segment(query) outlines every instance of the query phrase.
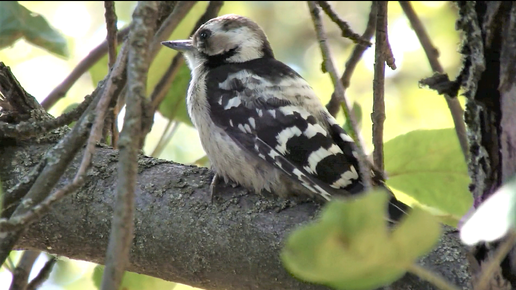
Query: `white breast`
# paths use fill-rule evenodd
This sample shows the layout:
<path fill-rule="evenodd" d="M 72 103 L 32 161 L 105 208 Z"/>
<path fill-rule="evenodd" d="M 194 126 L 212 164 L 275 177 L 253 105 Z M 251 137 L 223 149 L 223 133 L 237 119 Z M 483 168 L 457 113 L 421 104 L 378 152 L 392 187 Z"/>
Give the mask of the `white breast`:
<path fill-rule="evenodd" d="M 212 170 L 222 176 L 226 181 L 231 180 L 236 182 L 247 188 L 253 188 L 257 193 L 264 189 L 270 191 L 274 187 L 273 184 L 279 183 L 277 170 L 256 157 L 249 155 L 245 152 L 220 128 L 213 123 L 210 116 L 209 104 L 206 97 L 206 72 L 194 71 L 192 81 L 188 90 L 187 105 L 188 111 L 193 123 L 198 131 L 202 145 L 209 159 L 212 166 Z"/>

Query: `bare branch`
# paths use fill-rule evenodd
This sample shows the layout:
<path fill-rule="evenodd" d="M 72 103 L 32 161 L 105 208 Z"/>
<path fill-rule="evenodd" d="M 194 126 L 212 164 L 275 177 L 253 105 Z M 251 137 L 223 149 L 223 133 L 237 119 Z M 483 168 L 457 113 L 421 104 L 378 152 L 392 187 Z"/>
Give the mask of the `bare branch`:
<path fill-rule="evenodd" d="M 106 54 L 108 50 L 108 45 L 106 40 L 94 49 L 83 59 L 63 81 L 60 85 L 59 85 L 43 100 L 41 104 L 44 109 L 48 110 L 63 97 L 78 79 L 86 72 Z M 118 32 L 117 37 L 117 41 L 120 42 L 129 34 L 130 27 L 126 27 Z"/>
<path fill-rule="evenodd" d="M 57 261 L 57 257 L 51 257 L 45 264 L 38 274 L 27 286 L 25 290 L 35 290 L 39 288 L 49 277 L 54 265 Z"/>
<path fill-rule="evenodd" d="M 374 69 L 373 92 L 373 111 L 371 116 L 372 118 L 372 136 L 374 148 L 373 157 L 374 165 L 382 172 L 384 171 L 383 156 L 383 130 L 385 118 L 384 86 L 385 72 L 385 53 L 387 45 L 387 11 L 388 1 L 377 1 L 377 7 L 376 37 L 375 46 L 375 62 Z"/>
<path fill-rule="evenodd" d="M 108 68 L 112 68 L 116 60 L 117 50 L 116 52 L 117 42 L 117 37 L 116 39 L 117 31 L 117 14 L 116 16 L 114 1 L 104 1 L 105 11 L 105 20 L 106 24 L 107 34 L 106 40 L 108 45 Z"/>
<path fill-rule="evenodd" d="M 356 44 L 350 57 L 347 61 L 345 65 L 345 70 L 340 80 L 343 86 L 345 94 L 347 89 L 350 85 L 350 81 L 356 66 L 360 60 L 363 54 L 368 47 L 364 45 Z M 372 1 L 371 7 L 366 28 L 364 32 L 360 38 L 370 40 L 374 34 L 375 30 L 376 22 L 376 2 Z M 339 100 L 334 92 L 331 96 L 331 98 L 326 107 L 331 115 L 335 117 L 340 109 L 340 105 L 341 101 Z"/>
<path fill-rule="evenodd" d="M 191 9 L 196 2 L 197 1 L 176 1 L 177 3 L 174 7 L 173 12 L 168 15 L 162 22 L 160 27 L 156 33 L 150 45 L 149 59 L 151 64 L 161 48 L 161 41 L 165 40 L 177 27 Z M 143 131 L 148 132 L 151 130 L 153 117 L 155 110 L 147 109 L 143 115 Z M 118 114 L 125 104 L 125 100 L 121 97 L 120 97 L 115 108 L 114 107 L 115 114 Z M 164 14 L 166 11 L 160 11 L 159 19 L 164 18 Z M 122 95 L 126 95 L 126 87 L 122 91 Z"/>
<path fill-rule="evenodd" d="M 128 49 L 125 42 L 120 50 L 120 54 L 111 72 L 110 77 L 107 81 L 105 87 L 95 108 L 96 116 L 87 141 L 86 147 L 81 164 L 74 179 L 74 183 L 81 177 L 85 175 L 87 170 L 91 163 L 91 158 L 94 152 L 96 144 L 100 141 L 102 130 L 104 126 L 104 122 L 107 111 L 112 98 L 116 96 L 115 92 L 120 89 L 125 84 L 122 80 L 127 64 L 128 54 Z"/>
<path fill-rule="evenodd" d="M 319 5 L 332 21 L 338 25 L 342 32 L 342 36 L 350 39 L 357 44 L 363 45 L 369 47 L 373 44 L 366 38 L 362 37 L 353 31 L 347 23 L 347 22 L 340 18 L 338 14 L 334 11 L 330 4 L 326 1 L 316 1 Z"/>
<path fill-rule="evenodd" d="M 108 44 L 108 68 L 111 69 L 115 63 L 117 54 L 117 50 L 116 49 L 118 45 L 116 37 L 117 31 L 117 16 L 115 10 L 115 6 L 114 1 L 104 1 L 105 11 L 105 18 L 107 33 L 106 39 Z M 118 115 L 113 108 L 116 107 L 117 98 L 115 96 L 109 106 L 110 109 L 105 120 L 102 135 L 102 139 L 105 143 L 109 133 L 111 133 L 111 145 L 115 148 L 118 139 L 118 135 L 117 118 Z"/>
<path fill-rule="evenodd" d="M 169 37 L 186 15 L 197 2 L 198 1 L 178 1 L 173 11 L 163 22 L 161 26 L 155 34 L 150 46 L 151 47 L 149 52 L 151 64 L 161 47 L 162 47 L 161 42 L 165 40 Z"/>
<path fill-rule="evenodd" d="M 51 209 L 51 206 L 65 196 L 74 192 L 83 186 L 85 182 L 85 175 L 75 175 L 74 181 L 64 186 L 60 189 L 54 192 L 46 198 L 39 204 L 30 209 L 30 210 L 22 215 L 16 216 L 9 219 L 4 218 L 0 219 L 0 232 L 21 230 L 28 225 L 36 221 L 40 218 Z"/>
<path fill-rule="evenodd" d="M 320 11 L 315 1 L 307 1 L 314 25 L 319 43 L 323 59 L 323 64 L 327 72 L 330 74 L 338 99 L 342 101 L 346 119 L 350 121 L 351 127 L 353 132 L 350 132 L 355 141 L 354 145 L 357 153 L 360 166 L 360 173 L 363 178 L 364 188 L 371 188 L 371 177 L 370 170 L 363 147 L 363 141 L 360 132 L 357 128 L 357 124 L 350 105 L 347 101 L 344 95 L 344 89 L 341 82 L 339 81 L 335 67 L 333 63 L 330 51 L 326 41 L 326 36 L 320 15 Z"/>
<path fill-rule="evenodd" d="M 408 1 L 399 1 L 400 5 L 411 24 L 424 50 L 432 70 L 439 73 L 443 74 L 444 70 L 438 60 L 439 52 L 433 45 L 421 21 Z M 468 144 L 465 123 L 463 119 L 464 112 L 457 98 L 449 94 L 445 93 L 444 96 L 450 111 L 461 148 L 466 160 L 468 155 Z"/>
<path fill-rule="evenodd" d="M 121 157 L 118 168 L 118 176 L 116 192 L 117 199 L 114 216 L 112 221 L 110 237 L 106 254 L 106 265 L 101 284 L 102 290 L 118 289 L 129 260 L 129 251 L 133 237 L 133 231 L 134 199 L 138 166 L 138 152 L 143 144 L 144 137 L 142 133 L 142 114 L 144 110 L 147 76 L 149 65 L 149 43 L 156 30 L 156 18 L 158 14 L 158 5 L 157 1 L 142 2 L 138 4 L 133 15 L 133 21 L 134 25 L 129 38 L 129 54 L 127 74 L 128 86 L 126 98 L 126 111 L 123 128 L 120 137 L 119 144 Z"/>
<path fill-rule="evenodd" d="M 25 290 L 28 283 L 29 276 L 33 266 L 40 253 L 39 251 L 32 251 L 28 250 L 23 253 L 18 264 L 14 270 L 13 274 L 13 278 L 9 290 Z"/>

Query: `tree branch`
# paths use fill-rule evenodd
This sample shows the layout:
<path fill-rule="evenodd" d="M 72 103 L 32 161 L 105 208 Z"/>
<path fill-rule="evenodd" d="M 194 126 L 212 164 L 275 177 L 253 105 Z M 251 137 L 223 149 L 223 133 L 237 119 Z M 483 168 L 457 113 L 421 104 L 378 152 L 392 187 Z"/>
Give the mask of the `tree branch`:
<path fill-rule="evenodd" d="M 118 43 L 116 37 L 118 31 L 117 26 L 117 18 L 114 1 L 104 1 L 105 11 L 105 18 L 107 33 L 106 39 L 108 43 L 108 68 L 112 69 L 116 61 L 117 55 L 117 49 Z M 110 109 L 105 120 L 102 135 L 102 139 L 105 143 L 109 133 L 111 133 L 111 137 L 110 144 L 115 148 L 118 141 L 118 129 L 117 122 L 118 112 L 114 109 L 116 106 L 118 98 L 115 96 L 109 106 Z"/>
<path fill-rule="evenodd" d="M 373 111 L 371 115 L 372 121 L 372 138 L 374 147 L 373 156 L 374 165 L 382 172 L 384 171 L 383 152 L 383 132 L 385 117 L 384 85 L 385 73 L 386 50 L 388 50 L 387 37 L 387 13 L 388 1 L 377 1 L 377 7 L 376 37 L 375 46 L 375 62 L 374 69 L 373 92 Z"/>
<path fill-rule="evenodd" d="M 437 49 L 433 45 L 421 21 L 412 7 L 409 1 L 399 1 L 400 5 L 409 21 L 421 44 L 424 50 L 432 70 L 441 74 L 445 72 L 438 59 L 439 53 Z M 468 159 L 468 144 L 465 123 L 463 119 L 464 112 L 457 98 L 445 93 L 444 96 L 450 111 L 461 148 L 466 160 Z"/>
<path fill-rule="evenodd" d="M 340 79 L 344 89 L 344 94 L 350 85 L 350 81 L 356 66 L 360 60 L 363 54 L 368 47 L 364 45 L 356 44 L 351 55 L 347 61 L 345 65 L 345 70 L 343 74 Z M 370 40 L 374 34 L 375 30 L 376 22 L 376 15 L 377 11 L 376 6 L 376 1 L 372 1 L 371 8 L 369 15 L 367 24 L 364 32 L 360 38 Z M 340 108 L 340 101 L 334 91 L 331 96 L 331 98 L 326 107 L 331 115 L 335 117 L 338 112 Z"/>
<path fill-rule="evenodd" d="M 369 47 L 373 44 L 366 38 L 362 37 L 353 31 L 351 29 L 347 23 L 339 17 L 339 16 L 332 8 L 330 4 L 326 1 L 316 1 L 319 5 L 332 21 L 338 25 L 342 32 L 342 36 L 350 39 L 357 44 L 360 44 Z"/>
<path fill-rule="evenodd" d="M 158 1 L 141 1 L 137 6 L 133 15 L 133 27 L 130 33 L 129 42 L 129 53 L 127 73 L 128 88 L 126 98 L 126 111 L 123 128 L 120 136 L 119 145 L 121 158 L 118 165 L 118 177 L 117 181 L 115 214 L 112 221 L 110 237 L 106 254 L 106 265 L 100 288 L 106 290 L 119 288 L 124 273 L 129 259 L 129 252 L 133 234 L 134 197 L 136 184 L 138 151 L 142 147 L 145 134 L 142 130 L 142 114 L 144 110 L 147 76 L 149 65 L 149 43 L 156 30 L 156 18 L 158 14 Z"/>
<path fill-rule="evenodd" d="M 106 39 L 98 46 L 89 53 L 73 70 L 65 79 L 62 83 L 55 88 L 42 102 L 41 105 L 44 109 L 48 110 L 63 97 L 76 81 L 107 53 L 108 49 L 108 45 Z M 122 42 L 124 38 L 128 35 L 130 27 L 126 27 L 118 32 L 117 37 L 117 42 Z"/>
<path fill-rule="evenodd" d="M 241 187 L 226 186 L 213 205 L 209 199 L 209 187 L 212 175 L 209 169 L 183 165 L 141 156 L 138 162 L 139 166 L 136 193 L 135 229 L 128 270 L 206 289 L 244 289 L 307 290 L 328 288 L 303 283 L 295 279 L 285 271 L 278 257 L 284 238 L 295 228 L 312 220 L 318 211 L 318 206 L 312 202 L 295 204 L 271 195 L 263 196 L 248 194 Z M 93 159 L 93 164 L 87 184 L 74 194 L 65 197 L 44 217 L 30 226 L 16 246 L 21 249 L 37 249 L 72 258 L 103 264 L 107 245 L 114 205 L 117 174 L 118 151 L 100 147 Z M 441 244 L 421 260 L 421 264 L 439 273 L 463 288 L 469 285 L 469 276 L 465 258 L 466 250 L 452 229 L 441 237 Z M 0 147 L 0 178 L 6 188 L 16 184 L 33 166 L 23 160 L 40 158 L 53 144 L 25 144 Z M 391 286 L 391 290 L 405 289 L 436 290 L 432 285 L 411 275 L 407 275 Z M 62 187 L 73 178 L 75 171 L 68 169 L 57 186 Z M 69 166 L 76 169 L 80 162 L 81 151 Z"/>
<path fill-rule="evenodd" d="M 9 290 L 25 290 L 28 283 L 29 276 L 34 264 L 40 253 L 39 251 L 32 251 L 28 250 L 30 251 L 25 251 L 22 255 L 18 264 L 14 270 L 13 274 L 13 278 Z"/>
<path fill-rule="evenodd" d="M 30 281 L 30 282 L 25 289 L 26 290 L 35 290 L 39 288 L 49 277 L 56 262 L 57 262 L 57 258 L 55 257 L 51 257 L 45 264 L 43 267 L 34 279 Z"/>

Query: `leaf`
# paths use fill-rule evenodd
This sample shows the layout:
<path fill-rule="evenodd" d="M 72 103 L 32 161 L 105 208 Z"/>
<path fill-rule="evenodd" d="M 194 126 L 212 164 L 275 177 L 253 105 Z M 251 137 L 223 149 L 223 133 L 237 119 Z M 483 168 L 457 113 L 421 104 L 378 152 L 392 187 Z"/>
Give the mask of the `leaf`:
<path fill-rule="evenodd" d="M 320 217 L 317 221 L 299 228 L 290 234 L 281 253 L 282 261 L 287 270 L 300 279 L 311 282 L 327 285 L 337 289 L 374 289 L 391 283 L 403 276 L 409 266 L 420 256 L 428 252 L 437 241 L 440 233 L 440 227 L 436 220 L 431 215 L 420 209 L 416 208 L 390 233 L 385 220 L 388 197 L 383 191 L 373 191 L 348 200 L 335 200 L 325 205 Z"/>
<path fill-rule="evenodd" d="M 16 1 L 2 1 L 0 4 L 0 49 L 14 44 L 19 38 L 24 37 L 29 42 L 58 55 L 68 57 L 69 55 L 66 39 L 56 30 L 50 26 L 44 17 L 27 9 Z"/>
<path fill-rule="evenodd" d="M 122 279 L 119 289 L 130 290 L 150 289 L 155 290 L 170 290 L 174 289 L 177 284 L 173 282 L 166 281 L 161 279 L 145 275 L 132 272 L 126 271 Z M 94 270 L 92 278 L 95 285 L 99 290 L 102 282 L 103 272 L 105 267 L 102 265 L 97 265 Z"/>
<path fill-rule="evenodd" d="M 186 97 L 188 85 L 191 78 L 190 70 L 184 62 L 180 67 L 178 72 L 172 83 L 172 84 L 164 99 L 161 103 L 158 109 L 161 114 L 165 117 L 171 120 L 177 120 L 186 124 L 193 126 L 191 122 L 187 112 L 186 101 Z"/>
<path fill-rule="evenodd" d="M 482 241 L 491 242 L 501 238 L 506 235 L 510 228 L 516 229 L 516 177 L 514 177 L 501 187 L 491 196 L 480 205 L 472 215 L 465 223 L 460 230 L 460 235 L 463 242 L 468 245 L 473 245 Z"/>
<path fill-rule="evenodd" d="M 400 191 L 416 200 L 420 204 L 434 208 L 449 218 L 455 220 L 454 226 L 467 211 L 472 204 L 473 200 L 468 188 L 470 181 L 463 155 L 456 136 L 455 129 L 426 130 L 417 130 L 395 137 L 384 144 L 385 168 L 388 176 L 387 185 L 395 190 Z"/>

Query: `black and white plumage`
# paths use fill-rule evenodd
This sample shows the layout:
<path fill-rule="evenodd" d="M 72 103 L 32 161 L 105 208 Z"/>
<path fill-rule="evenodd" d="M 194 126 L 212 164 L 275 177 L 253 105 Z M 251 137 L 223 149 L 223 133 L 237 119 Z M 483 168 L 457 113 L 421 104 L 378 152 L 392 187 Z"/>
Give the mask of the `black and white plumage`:
<path fill-rule="evenodd" d="M 295 194 L 306 195 L 329 201 L 334 196 L 363 192 L 364 187 L 361 181 L 359 166 L 352 144 L 352 140 L 323 106 L 308 83 L 290 67 L 275 59 L 267 37 L 259 26 L 247 18 L 236 15 L 225 15 L 210 20 L 200 27 L 190 40 L 166 41 L 161 44 L 183 53 L 192 72 L 192 80 L 188 89 L 187 104 L 189 115 L 198 131 L 202 145 L 216 174 L 215 178 L 222 177 L 226 182 L 230 180 L 256 192 L 265 190 L 284 197 Z M 398 219 L 407 207 L 392 196 L 389 210 L 390 217 Z"/>

